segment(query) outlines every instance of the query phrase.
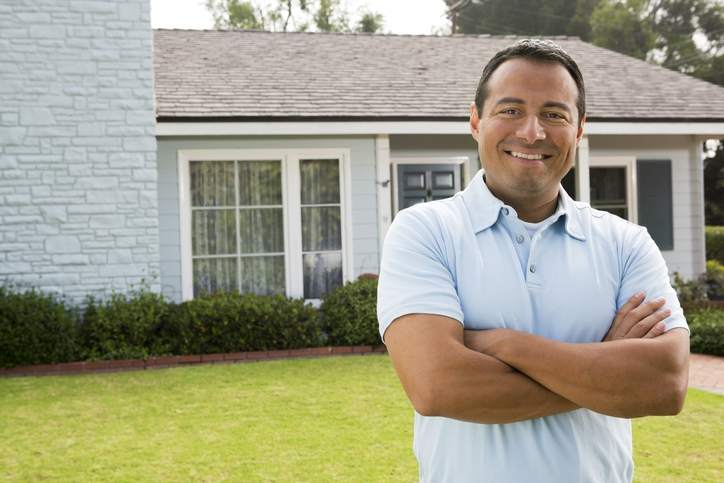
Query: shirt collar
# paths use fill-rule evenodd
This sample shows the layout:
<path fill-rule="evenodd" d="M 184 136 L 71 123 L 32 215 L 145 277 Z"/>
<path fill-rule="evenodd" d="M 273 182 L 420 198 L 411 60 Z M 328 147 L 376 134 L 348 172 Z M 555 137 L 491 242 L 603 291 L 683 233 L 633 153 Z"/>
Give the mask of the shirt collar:
<path fill-rule="evenodd" d="M 498 219 L 501 209 L 505 207 L 504 203 L 493 195 L 485 183 L 483 177 L 484 171 L 480 169 L 462 193 L 462 197 L 471 220 L 474 232 L 477 233 L 486 229 L 495 224 Z M 586 239 L 582 231 L 579 211 L 574 202 L 561 185 L 559 193 L 559 201 L 556 213 L 566 217 L 565 224 L 565 231 L 571 236 L 582 241 Z"/>

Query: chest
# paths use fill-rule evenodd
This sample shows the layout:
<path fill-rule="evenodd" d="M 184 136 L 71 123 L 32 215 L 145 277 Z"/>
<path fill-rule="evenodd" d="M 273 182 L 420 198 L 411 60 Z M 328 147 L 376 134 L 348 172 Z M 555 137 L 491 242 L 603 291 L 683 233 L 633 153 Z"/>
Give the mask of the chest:
<path fill-rule="evenodd" d="M 528 247 L 516 246 L 517 240 L 502 231 L 493 228 L 463 240 L 456 255 L 455 274 L 466 328 L 475 329 L 508 328 L 567 342 L 587 342 L 600 341 L 605 335 L 615 315 L 620 279 L 618 262 L 608 252 L 590 241 L 581 241 L 563 234 L 548 233 L 527 241 Z"/>

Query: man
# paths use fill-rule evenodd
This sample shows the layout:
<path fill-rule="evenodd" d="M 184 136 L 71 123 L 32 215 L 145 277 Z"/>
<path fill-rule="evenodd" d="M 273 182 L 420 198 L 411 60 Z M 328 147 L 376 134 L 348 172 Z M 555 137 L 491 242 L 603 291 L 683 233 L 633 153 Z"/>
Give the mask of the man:
<path fill-rule="evenodd" d="M 414 448 L 423 482 L 630 482 L 633 474 L 630 417 L 679 413 L 684 402 L 688 374 L 688 328 L 660 253 L 645 229 L 571 199 L 559 183 L 572 166 L 585 123 L 585 87 L 577 65 L 560 47 L 546 41 L 524 40 L 496 54 L 484 69 L 469 119 L 483 167 L 465 190 L 446 200 L 417 205 L 398 213 L 385 241 L 378 290 L 379 328 L 404 388 L 416 411 Z"/>

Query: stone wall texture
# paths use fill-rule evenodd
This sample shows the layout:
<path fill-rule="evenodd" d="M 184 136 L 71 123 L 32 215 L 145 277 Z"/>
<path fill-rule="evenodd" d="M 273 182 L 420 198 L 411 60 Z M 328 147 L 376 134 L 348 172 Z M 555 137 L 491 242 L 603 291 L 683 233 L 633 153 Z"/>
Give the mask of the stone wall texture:
<path fill-rule="evenodd" d="M 150 0 L 9 0 L 0 2 L 0 282 L 61 293 L 77 303 L 89 294 L 100 296 L 142 288 L 159 292 L 159 252 L 157 176 L 150 12 Z"/>

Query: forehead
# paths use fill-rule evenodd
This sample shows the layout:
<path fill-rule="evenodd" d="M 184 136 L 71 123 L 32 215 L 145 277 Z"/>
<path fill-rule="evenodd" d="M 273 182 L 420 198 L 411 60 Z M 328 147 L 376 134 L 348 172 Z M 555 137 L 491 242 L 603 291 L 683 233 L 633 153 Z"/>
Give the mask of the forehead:
<path fill-rule="evenodd" d="M 575 109 L 578 95 L 578 89 L 572 77 L 566 68 L 561 63 L 518 58 L 514 58 L 503 63 L 495 70 L 488 80 L 487 89 L 487 100 L 495 103 L 497 99 L 505 97 L 513 97 L 522 99 L 532 103 L 539 102 L 543 103 L 551 101 L 569 104 L 571 109 Z"/>

